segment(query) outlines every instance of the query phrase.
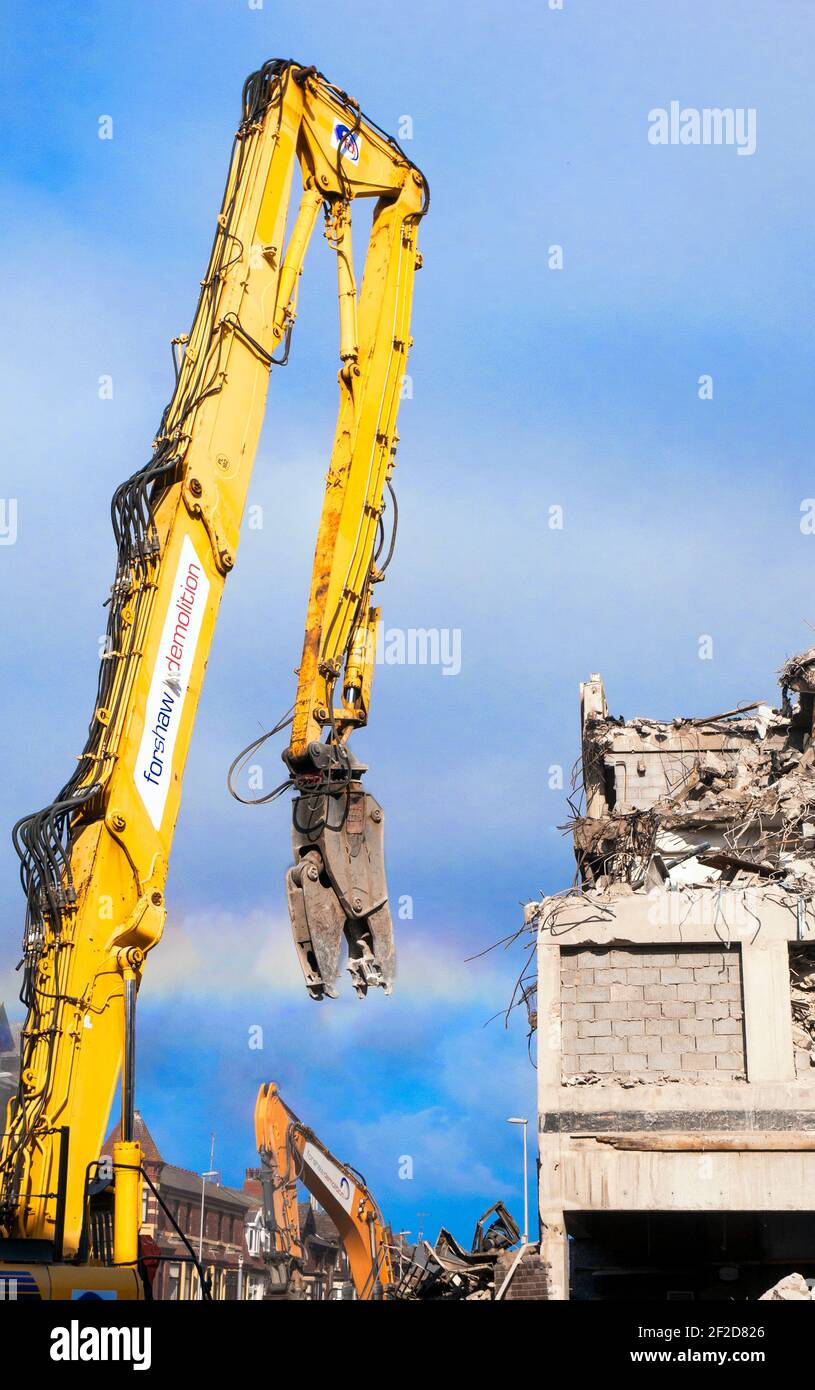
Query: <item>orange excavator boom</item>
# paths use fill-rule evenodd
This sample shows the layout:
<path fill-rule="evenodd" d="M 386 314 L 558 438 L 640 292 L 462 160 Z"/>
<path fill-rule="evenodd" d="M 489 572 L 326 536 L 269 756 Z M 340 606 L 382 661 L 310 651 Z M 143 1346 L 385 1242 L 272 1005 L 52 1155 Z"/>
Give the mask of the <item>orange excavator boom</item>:
<path fill-rule="evenodd" d="M 339 1161 L 283 1101 L 274 1082 L 260 1086 L 255 1109 L 256 1140 L 260 1158 L 269 1265 L 278 1270 L 281 1289 L 296 1284 L 305 1262 L 297 1211 L 297 1180 L 301 1182 L 334 1222 L 343 1242 L 358 1300 L 365 1301 L 387 1297 L 394 1284 L 388 1231 L 377 1204 L 358 1171 Z"/>

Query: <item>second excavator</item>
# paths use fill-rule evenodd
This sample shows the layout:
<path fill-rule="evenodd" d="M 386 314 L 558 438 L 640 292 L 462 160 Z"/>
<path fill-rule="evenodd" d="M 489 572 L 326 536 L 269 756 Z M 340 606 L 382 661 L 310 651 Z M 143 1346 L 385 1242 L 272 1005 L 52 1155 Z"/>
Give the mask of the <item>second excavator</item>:
<path fill-rule="evenodd" d="M 299 1179 L 331 1219 L 343 1243 L 358 1300 L 367 1301 L 387 1297 L 395 1284 L 390 1234 L 376 1202 L 358 1171 L 336 1159 L 314 1132 L 302 1123 L 283 1101 L 274 1082 L 260 1087 L 255 1108 L 256 1141 L 261 1164 L 260 1176 L 263 1193 L 263 1207 L 268 1246 L 265 1257 L 275 1276 L 276 1292 L 289 1297 L 299 1296 L 304 1255 L 301 1239 L 297 1200 L 297 1183 Z"/>
<path fill-rule="evenodd" d="M 259 1157 L 266 1245 L 264 1257 L 272 1276 L 272 1296 L 293 1299 L 302 1298 L 305 1251 L 301 1234 L 296 1187 L 299 1180 L 331 1220 L 343 1244 L 358 1300 L 452 1300 L 501 1297 L 514 1272 L 515 1264 L 497 1283 L 498 1259 L 519 1242 L 521 1232 L 503 1202 L 495 1202 L 478 1220 L 469 1252 L 443 1227 L 434 1246 L 420 1240 L 412 1251 L 402 1240 L 396 1241 L 361 1173 L 335 1157 L 313 1130 L 307 1127 L 283 1100 L 275 1083 L 260 1086 L 255 1105 L 255 1133 Z M 522 1244 L 517 1259 L 530 1247 Z"/>

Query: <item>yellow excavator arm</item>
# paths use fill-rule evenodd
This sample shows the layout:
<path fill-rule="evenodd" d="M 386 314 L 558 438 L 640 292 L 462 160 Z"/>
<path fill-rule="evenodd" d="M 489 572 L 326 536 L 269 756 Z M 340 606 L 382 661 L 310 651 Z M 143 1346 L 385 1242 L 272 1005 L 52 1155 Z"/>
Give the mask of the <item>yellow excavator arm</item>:
<path fill-rule="evenodd" d="M 268 1262 L 278 1274 L 278 1287 L 282 1290 L 302 1270 L 304 1255 L 299 1228 L 296 1184 L 299 1179 L 333 1221 L 342 1239 L 358 1299 L 365 1301 L 386 1297 L 394 1282 L 387 1228 L 377 1205 L 360 1174 L 335 1158 L 312 1130 L 306 1127 L 283 1101 L 274 1082 L 260 1087 L 255 1108 L 256 1141 L 260 1158 L 265 1223 L 269 1241 Z"/>
<path fill-rule="evenodd" d="M 417 227 L 428 199 L 426 180 L 392 141 L 362 115 L 356 103 L 312 68 L 275 59 L 248 78 L 214 242 L 190 333 L 174 340 L 176 382 L 147 464 L 117 488 L 111 508 L 118 555 L 98 690 L 87 741 L 73 773 L 50 806 L 21 820 L 13 831 L 27 903 L 21 997 L 28 1011 L 22 1037 L 19 1088 L 10 1102 L 0 1155 L 0 1222 L 12 1260 L 102 1258 L 86 1241 L 88 1196 L 120 1069 L 123 1075 L 122 1141 L 114 1154 L 116 1264 L 133 1265 L 140 1206 L 140 1152 L 132 1137 L 135 997 L 148 953 L 163 934 L 167 865 L 180 802 L 182 777 L 225 579 L 233 567 L 272 366 L 286 359 L 305 251 L 320 215 L 337 260 L 340 319 L 339 413 L 318 537 L 289 746 L 284 755 L 294 791 L 294 864 L 287 883 L 296 944 L 311 995 L 333 994 L 344 936 L 356 990 L 393 983 L 393 943 L 384 877 L 381 810 L 361 787 L 361 768 L 346 743 L 368 715 L 377 616 L 371 591 L 382 575 L 383 513 L 397 446 L 396 418 L 407 355 Z M 350 209 L 358 199 L 373 199 L 373 218 L 360 292 L 354 281 Z"/>

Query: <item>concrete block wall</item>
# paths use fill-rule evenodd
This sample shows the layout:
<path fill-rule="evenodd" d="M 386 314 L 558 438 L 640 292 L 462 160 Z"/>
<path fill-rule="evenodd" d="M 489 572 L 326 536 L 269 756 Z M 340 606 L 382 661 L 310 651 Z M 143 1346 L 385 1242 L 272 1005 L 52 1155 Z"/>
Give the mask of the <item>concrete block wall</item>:
<path fill-rule="evenodd" d="M 648 809 L 661 798 L 670 795 L 676 787 L 680 786 L 698 759 L 697 752 L 671 751 L 659 748 L 626 753 L 613 753 L 604 759 L 605 767 L 612 772 L 615 795 L 615 810 L 619 813 Z"/>
<path fill-rule="evenodd" d="M 607 779 L 611 777 L 614 787 L 614 808 L 617 813 L 648 809 L 663 797 L 672 795 L 683 785 L 694 768 L 710 755 L 720 767 L 735 766 L 743 754 L 744 740 L 716 734 L 698 735 L 692 746 L 688 747 L 687 734 L 670 734 L 663 729 L 660 733 L 642 734 L 630 729 L 625 729 L 613 736 L 611 749 L 604 754 L 603 761 Z"/>
<path fill-rule="evenodd" d="M 599 1082 L 618 1083 L 629 1075 L 648 1080 L 731 1082 L 745 1079 L 745 1048 L 740 960 L 738 949 L 686 947 L 674 944 L 665 948 L 654 946 L 577 947 L 561 949 L 561 1069 L 564 1082 L 590 1075 Z"/>

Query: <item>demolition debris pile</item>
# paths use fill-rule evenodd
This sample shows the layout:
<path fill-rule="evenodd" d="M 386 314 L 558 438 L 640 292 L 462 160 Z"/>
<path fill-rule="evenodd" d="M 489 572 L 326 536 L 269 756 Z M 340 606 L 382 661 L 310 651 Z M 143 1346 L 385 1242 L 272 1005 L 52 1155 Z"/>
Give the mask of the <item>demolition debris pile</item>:
<path fill-rule="evenodd" d="M 446 1229 L 442 1228 L 434 1246 L 422 1241 L 404 1268 L 395 1294 L 395 1298 L 413 1301 L 486 1301 L 546 1298 L 546 1274 L 541 1264 L 538 1244 L 521 1243 L 515 1250 L 521 1234 L 515 1221 L 503 1203 L 497 1202 L 479 1218 L 470 1250 L 464 1249 Z"/>
<path fill-rule="evenodd" d="M 780 673 L 781 709 L 759 703 L 712 718 L 676 719 L 668 724 L 646 719 L 619 720 L 609 716 L 599 680 L 584 687 L 583 768 L 587 812 L 570 822 L 580 878 L 584 889 L 627 891 L 719 884 L 737 886 L 764 881 L 810 901 L 815 897 L 815 744 L 812 739 L 815 698 L 815 648 L 786 662 Z"/>

